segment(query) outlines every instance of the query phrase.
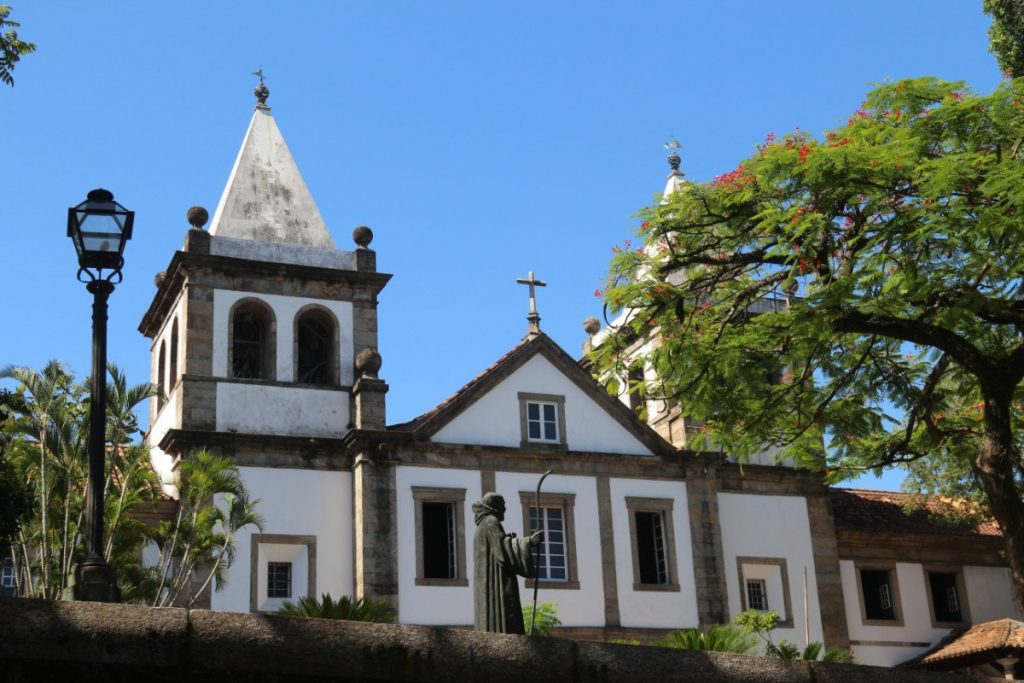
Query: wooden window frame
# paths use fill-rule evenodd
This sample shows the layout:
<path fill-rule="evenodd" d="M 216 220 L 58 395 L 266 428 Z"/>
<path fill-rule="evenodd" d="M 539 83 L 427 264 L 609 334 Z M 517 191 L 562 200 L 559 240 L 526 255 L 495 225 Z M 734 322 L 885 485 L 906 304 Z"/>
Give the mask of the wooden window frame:
<path fill-rule="evenodd" d="M 862 625 L 872 626 L 904 627 L 904 612 L 902 606 L 897 567 L 895 562 L 854 562 L 854 569 L 856 578 L 860 618 Z M 888 571 L 890 580 L 891 596 L 895 618 L 890 620 L 886 619 L 869 619 L 866 614 L 866 609 L 861 574 L 862 570 L 875 571 Z"/>
<path fill-rule="evenodd" d="M 559 395 L 518 392 L 521 438 L 520 446 L 525 448 L 559 450 L 567 450 L 567 443 L 565 409 L 565 396 Z M 556 426 L 558 433 L 558 440 L 529 439 L 528 422 L 528 403 L 547 404 L 555 404 Z"/>
<path fill-rule="evenodd" d="M 677 592 L 681 590 L 677 565 L 673 518 L 674 499 L 639 497 L 626 497 L 625 501 L 629 523 L 633 578 L 633 591 Z M 664 544 L 669 575 L 669 583 L 662 584 L 641 583 L 635 512 L 661 513 L 662 517 L 663 531 L 665 535 Z"/>
<path fill-rule="evenodd" d="M 465 515 L 464 511 L 466 494 L 466 488 L 450 488 L 413 486 L 411 488 L 414 504 L 416 569 L 415 586 L 446 586 L 469 587 L 466 567 L 466 551 Z M 457 576 L 451 579 L 441 578 L 424 578 L 424 556 L 423 549 L 424 537 L 422 513 L 422 505 L 425 502 L 455 503 L 456 547 L 456 562 Z"/>
<path fill-rule="evenodd" d="M 563 509 L 564 539 L 567 579 L 563 581 L 551 580 L 540 580 L 539 587 L 545 589 L 580 590 L 576 548 L 574 512 L 576 493 L 540 493 L 540 507 L 559 508 Z M 519 491 L 523 520 L 524 537 L 531 533 L 529 510 L 535 506 L 537 500 L 536 492 Z M 526 579 L 526 587 L 531 590 L 538 583 L 537 579 Z M 531 551 L 531 562 L 534 562 L 534 551 Z"/>

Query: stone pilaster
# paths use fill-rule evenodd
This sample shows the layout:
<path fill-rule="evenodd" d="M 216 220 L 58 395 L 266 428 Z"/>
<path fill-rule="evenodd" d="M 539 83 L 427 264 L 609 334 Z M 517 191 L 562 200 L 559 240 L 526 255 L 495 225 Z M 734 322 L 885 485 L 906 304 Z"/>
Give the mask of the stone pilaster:
<path fill-rule="evenodd" d="M 617 583 L 617 575 L 615 561 L 615 556 L 612 503 L 610 491 L 610 481 L 608 476 L 601 475 L 597 477 L 598 520 L 601 545 L 602 580 L 604 597 L 605 627 L 617 627 L 621 625 Z"/>
<path fill-rule="evenodd" d="M 704 627 L 714 624 L 729 623 L 728 598 L 718 502 L 719 483 L 716 476 L 716 463 L 701 458 L 688 467 L 686 483 L 689 519 L 691 528 L 691 539 L 699 624 Z"/>
<path fill-rule="evenodd" d="M 834 520 L 826 488 L 822 487 L 821 494 L 806 496 L 818 599 L 820 610 L 824 645 L 848 648 L 850 644 L 840 572 L 837 540 Z"/>
<path fill-rule="evenodd" d="M 365 598 L 383 601 L 398 610 L 398 568 L 396 481 L 396 464 L 385 451 L 369 448 L 357 454 L 353 465 L 354 583 L 355 599 Z"/>
<path fill-rule="evenodd" d="M 389 387 L 383 380 L 363 375 L 357 379 L 352 391 L 354 406 L 354 415 L 353 422 L 356 429 L 381 430 L 385 429 L 386 421 L 385 397 Z"/>

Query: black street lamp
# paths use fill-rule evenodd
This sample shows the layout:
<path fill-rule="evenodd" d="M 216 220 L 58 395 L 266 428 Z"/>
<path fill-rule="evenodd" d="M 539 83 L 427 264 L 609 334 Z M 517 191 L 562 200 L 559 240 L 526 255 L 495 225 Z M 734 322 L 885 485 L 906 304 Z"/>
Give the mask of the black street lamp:
<path fill-rule="evenodd" d="M 112 569 L 105 560 L 103 551 L 104 515 L 103 491 L 105 479 L 106 359 L 107 300 L 114 287 L 122 278 L 123 252 L 126 241 L 131 237 L 134 213 L 115 201 L 111 192 L 97 188 L 87 194 L 87 200 L 68 210 L 68 236 L 72 238 L 78 255 L 79 265 L 78 280 L 87 284 L 87 290 L 93 294 L 92 337 L 92 383 L 90 399 L 90 426 L 88 448 L 89 465 L 86 510 L 86 557 L 75 569 L 73 599 L 107 602 L 119 602 L 120 598 Z"/>

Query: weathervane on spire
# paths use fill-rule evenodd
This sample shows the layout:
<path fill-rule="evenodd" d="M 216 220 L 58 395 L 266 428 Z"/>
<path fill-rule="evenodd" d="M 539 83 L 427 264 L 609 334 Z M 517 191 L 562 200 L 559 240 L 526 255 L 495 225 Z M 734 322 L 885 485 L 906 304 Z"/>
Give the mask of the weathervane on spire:
<path fill-rule="evenodd" d="M 259 78 L 259 83 L 254 92 L 258 102 L 257 108 L 265 109 L 269 109 L 266 103 L 270 93 L 269 89 L 264 85 L 264 78 L 263 67 L 261 63 L 256 71 L 251 74 Z"/>
<path fill-rule="evenodd" d="M 526 279 L 521 278 L 517 279 L 517 283 L 529 285 L 530 311 L 527 317 L 529 325 L 526 337 L 531 338 L 540 334 L 541 332 L 539 325 L 541 319 L 537 311 L 536 302 L 535 287 L 545 287 L 547 283 L 536 279 L 533 271 L 529 271 Z"/>
<path fill-rule="evenodd" d="M 681 158 L 677 151 L 681 148 L 681 144 L 673 137 L 668 142 L 664 144 L 665 149 L 669 151 L 668 161 L 673 173 L 678 172 L 681 162 Z"/>

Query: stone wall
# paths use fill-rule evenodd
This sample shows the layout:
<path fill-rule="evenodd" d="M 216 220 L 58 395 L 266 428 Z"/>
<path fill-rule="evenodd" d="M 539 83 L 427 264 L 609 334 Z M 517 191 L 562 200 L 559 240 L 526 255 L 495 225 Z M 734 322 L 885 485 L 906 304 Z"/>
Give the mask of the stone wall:
<path fill-rule="evenodd" d="M 582 642 L 556 638 L 527 638 L 439 628 L 303 619 L 273 616 L 93 603 L 78 603 L 0 598 L 0 679 L 14 683 L 43 680 L 176 682 L 183 681 L 230 683 L 237 681 L 363 681 L 520 683 L 569 682 L 634 683 L 640 681 L 721 683 L 945 683 L 966 683 L 974 679 L 961 676 L 848 665 L 789 663 L 757 657 Z"/>

